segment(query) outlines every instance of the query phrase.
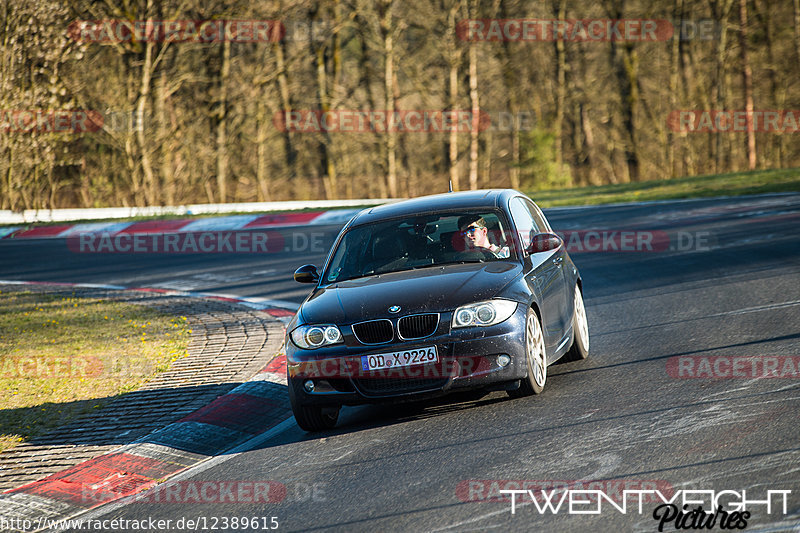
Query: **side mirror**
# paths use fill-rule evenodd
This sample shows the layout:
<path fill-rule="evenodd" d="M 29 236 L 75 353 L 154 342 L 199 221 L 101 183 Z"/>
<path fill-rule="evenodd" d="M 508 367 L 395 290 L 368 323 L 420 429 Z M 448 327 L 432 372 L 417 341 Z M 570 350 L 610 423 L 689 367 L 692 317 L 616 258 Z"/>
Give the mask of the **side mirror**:
<path fill-rule="evenodd" d="M 300 267 L 294 272 L 294 281 L 302 283 L 315 283 L 319 281 L 319 275 L 316 266 L 311 264 L 307 264 Z"/>
<path fill-rule="evenodd" d="M 527 250 L 528 253 L 534 253 L 550 251 L 558 249 L 562 245 L 563 241 L 558 235 L 551 233 L 540 233 L 535 235 L 534 235 Z"/>

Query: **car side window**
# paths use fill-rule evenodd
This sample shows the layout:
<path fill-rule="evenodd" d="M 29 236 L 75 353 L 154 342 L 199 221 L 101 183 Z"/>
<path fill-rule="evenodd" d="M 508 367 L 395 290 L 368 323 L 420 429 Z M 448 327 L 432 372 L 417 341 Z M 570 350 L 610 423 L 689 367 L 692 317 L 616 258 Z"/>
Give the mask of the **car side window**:
<path fill-rule="evenodd" d="M 538 232 L 550 232 L 552 231 L 543 214 L 539 208 L 531 201 L 527 199 L 523 199 L 530 212 L 538 228 Z"/>
<path fill-rule="evenodd" d="M 527 249 L 531 242 L 533 236 L 540 232 L 539 227 L 535 219 L 522 197 L 515 197 L 510 201 L 509 206 L 511 214 L 518 232 L 523 249 Z"/>

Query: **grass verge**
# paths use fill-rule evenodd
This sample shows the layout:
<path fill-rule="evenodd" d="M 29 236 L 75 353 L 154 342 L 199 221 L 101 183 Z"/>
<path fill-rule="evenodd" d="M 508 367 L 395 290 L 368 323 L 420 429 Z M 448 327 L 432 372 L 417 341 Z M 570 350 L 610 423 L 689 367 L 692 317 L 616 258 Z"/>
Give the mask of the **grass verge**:
<path fill-rule="evenodd" d="M 540 206 L 545 207 L 604 204 L 721 196 L 737 196 L 741 195 L 800 191 L 800 168 L 791 168 L 721 174 L 600 186 L 538 191 L 532 191 L 528 193 Z"/>
<path fill-rule="evenodd" d="M 99 409 L 116 396 L 136 389 L 159 372 L 166 370 L 171 362 L 186 355 L 190 331 L 185 317 L 167 316 L 141 305 L 70 296 L 34 292 L 0 291 L 0 387 L 4 392 L 0 401 L 0 452 L 64 424 L 83 414 Z"/>

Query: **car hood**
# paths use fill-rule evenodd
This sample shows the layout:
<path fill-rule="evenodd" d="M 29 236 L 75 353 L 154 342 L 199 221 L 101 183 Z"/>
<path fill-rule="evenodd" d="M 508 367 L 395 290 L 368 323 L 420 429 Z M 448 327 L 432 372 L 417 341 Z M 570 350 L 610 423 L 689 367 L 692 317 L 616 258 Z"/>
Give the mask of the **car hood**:
<path fill-rule="evenodd" d="M 303 304 L 300 310 L 300 316 L 303 323 L 329 323 L 344 324 L 373 319 L 424 312 L 440 312 L 454 309 L 459 306 L 494 297 L 506 286 L 522 274 L 521 264 L 508 261 L 495 261 L 488 263 L 475 263 L 440 266 L 371 276 L 339 282 L 315 290 Z M 389 314 L 388 307 L 397 305 L 402 308 L 396 315 Z"/>

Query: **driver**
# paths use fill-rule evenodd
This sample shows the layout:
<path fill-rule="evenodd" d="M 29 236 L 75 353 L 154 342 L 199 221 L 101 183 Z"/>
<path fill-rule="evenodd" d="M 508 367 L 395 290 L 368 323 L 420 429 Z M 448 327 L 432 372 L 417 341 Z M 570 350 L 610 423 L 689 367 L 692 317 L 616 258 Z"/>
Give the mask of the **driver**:
<path fill-rule="evenodd" d="M 508 258 L 511 254 L 508 246 L 501 247 L 491 242 L 488 237 L 488 229 L 485 219 L 479 215 L 463 215 L 458 220 L 458 225 L 460 233 L 463 237 L 467 250 L 481 250 L 490 252 L 499 258 Z"/>

